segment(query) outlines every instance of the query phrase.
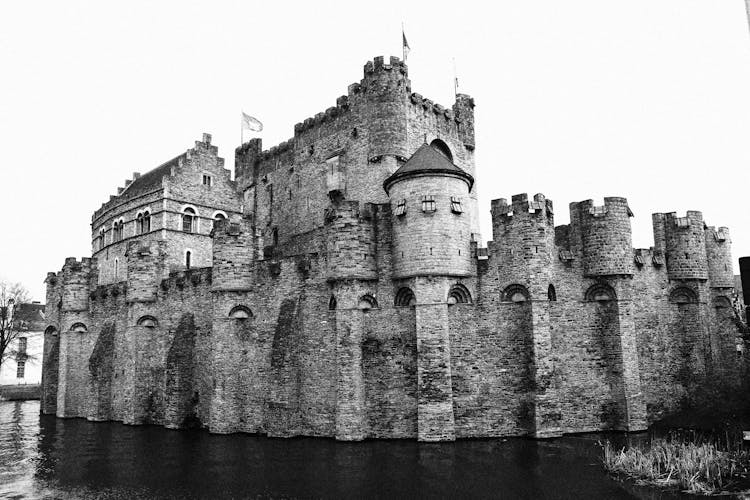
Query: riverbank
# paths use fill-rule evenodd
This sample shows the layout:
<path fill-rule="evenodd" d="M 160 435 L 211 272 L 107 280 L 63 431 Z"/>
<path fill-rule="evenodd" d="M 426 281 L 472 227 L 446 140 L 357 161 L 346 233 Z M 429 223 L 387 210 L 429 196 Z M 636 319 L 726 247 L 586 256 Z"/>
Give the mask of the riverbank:
<path fill-rule="evenodd" d="M 646 435 L 634 436 L 624 442 L 602 441 L 603 463 L 606 470 L 616 477 L 633 479 L 639 483 L 703 495 L 730 494 L 750 499 L 750 442 L 744 441 L 743 432 L 750 430 L 750 406 L 744 401 L 735 400 L 724 405 L 708 404 L 672 415 L 652 425 Z"/>
<path fill-rule="evenodd" d="M 28 385 L 0 385 L 0 401 L 15 401 L 36 400 L 40 399 L 40 384 L 30 384 Z"/>

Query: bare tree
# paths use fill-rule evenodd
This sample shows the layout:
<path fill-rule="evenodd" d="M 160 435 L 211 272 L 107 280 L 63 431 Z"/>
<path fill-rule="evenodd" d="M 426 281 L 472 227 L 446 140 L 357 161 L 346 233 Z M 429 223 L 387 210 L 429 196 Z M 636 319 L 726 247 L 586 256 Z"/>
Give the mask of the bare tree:
<path fill-rule="evenodd" d="M 26 303 L 30 302 L 28 292 L 25 287 L 19 283 L 12 284 L 6 282 L 0 281 L 0 368 L 6 359 L 23 354 L 12 348 L 14 341 L 25 331 L 22 321 L 16 317 L 15 313 L 18 307 Z"/>

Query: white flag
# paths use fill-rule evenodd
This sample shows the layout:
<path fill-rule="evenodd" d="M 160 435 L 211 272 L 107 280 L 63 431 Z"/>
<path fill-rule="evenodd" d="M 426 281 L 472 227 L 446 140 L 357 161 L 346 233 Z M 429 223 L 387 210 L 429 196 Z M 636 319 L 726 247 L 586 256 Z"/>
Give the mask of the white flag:
<path fill-rule="evenodd" d="M 263 124 L 257 119 L 242 112 L 242 128 L 252 131 L 259 132 L 263 130 Z"/>

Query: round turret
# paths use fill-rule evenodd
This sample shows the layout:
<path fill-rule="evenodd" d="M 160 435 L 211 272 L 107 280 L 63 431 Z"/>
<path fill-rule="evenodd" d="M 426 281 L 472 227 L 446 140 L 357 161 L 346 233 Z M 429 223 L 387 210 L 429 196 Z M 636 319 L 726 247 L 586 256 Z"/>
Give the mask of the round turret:
<path fill-rule="evenodd" d="M 603 206 L 594 206 L 593 201 L 589 200 L 570 204 L 571 218 L 571 224 L 576 225 L 581 237 L 583 268 L 586 276 L 601 276 L 633 273 L 633 255 L 630 218 L 632 214 L 625 198 L 615 197 L 605 197 Z"/>
<path fill-rule="evenodd" d="M 375 259 L 376 243 L 372 221 L 372 204 L 366 204 L 360 211 L 360 205 L 358 201 L 338 200 L 327 209 L 325 215 L 326 253 L 326 275 L 328 280 L 358 279 L 377 279 L 377 267 Z"/>
<path fill-rule="evenodd" d="M 553 205 L 551 200 L 547 200 L 543 194 L 536 194 L 530 202 L 526 194 L 513 195 L 510 205 L 506 199 L 491 200 L 491 209 L 493 228 L 493 244 L 495 254 L 499 256 L 501 264 L 501 279 L 506 282 L 528 283 L 532 289 L 532 294 L 537 297 L 546 292 L 549 285 L 553 258 L 555 258 Z"/>
<path fill-rule="evenodd" d="M 708 274 L 711 287 L 718 287 L 725 288 L 734 286 L 734 278 L 731 251 L 731 242 L 728 228 L 724 227 L 719 228 L 709 227 L 705 234 L 706 247 L 708 267 Z"/>
<path fill-rule="evenodd" d="M 62 312 L 71 312 L 84 311 L 88 310 L 89 296 L 89 274 L 91 266 L 91 260 L 87 258 L 83 258 L 80 263 L 74 258 L 66 258 L 62 274 L 63 279 L 62 298 Z"/>
<path fill-rule="evenodd" d="M 685 217 L 677 217 L 675 213 L 665 214 L 663 231 L 665 242 L 666 263 L 669 277 L 673 279 L 708 279 L 708 273 L 704 224 L 702 213 L 697 211 L 688 211 Z"/>
<path fill-rule="evenodd" d="M 368 140 L 368 161 L 380 161 L 383 156 L 406 157 L 406 114 L 408 94 L 407 89 L 409 85 L 407 66 L 396 57 L 390 57 L 390 64 L 385 63 L 383 57 L 376 57 L 373 61 L 365 64 L 363 85 L 364 85 L 370 113 Z"/>
<path fill-rule="evenodd" d="M 471 219 L 469 211 L 469 192 L 474 180 L 471 176 L 451 163 L 448 159 L 429 145 L 424 144 L 402 167 L 385 181 L 384 187 L 391 200 L 393 237 L 393 262 L 394 278 L 431 275 L 456 276 L 469 276 L 473 271 L 470 251 L 471 231 Z"/>

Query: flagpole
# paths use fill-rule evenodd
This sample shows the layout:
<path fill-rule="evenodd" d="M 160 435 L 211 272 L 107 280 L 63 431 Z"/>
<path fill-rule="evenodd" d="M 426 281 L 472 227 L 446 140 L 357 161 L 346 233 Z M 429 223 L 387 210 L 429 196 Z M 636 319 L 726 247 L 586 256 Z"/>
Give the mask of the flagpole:
<path fill-rule="evenodd" d="M 456 65 L 455 57 L 453 57 L 453 63 L 454 83 L 454 97 L 457 97 L 458 91 L 458 83 Z"/>
<path fill-rule="evenodd" d="M 406 62 L 406 57 L 405 46 L 403 42 L 403 41 L 405 38 L 404 24 L 402 20 L 402 60 L 405 64 Z"/>

